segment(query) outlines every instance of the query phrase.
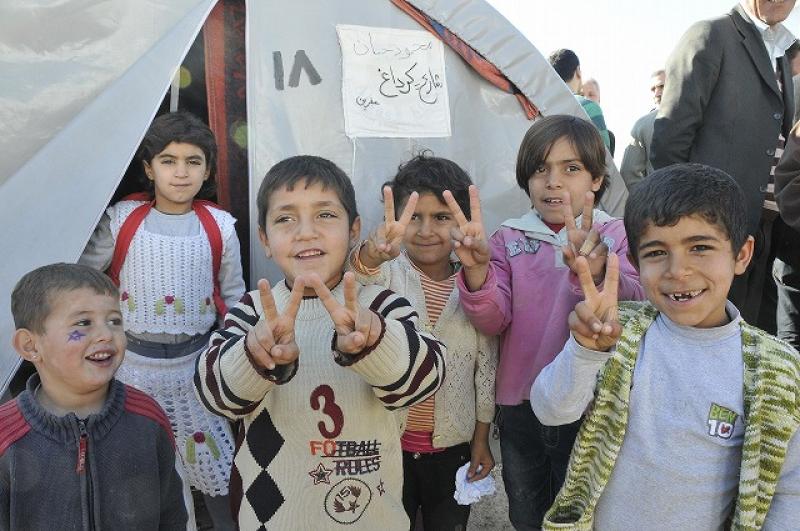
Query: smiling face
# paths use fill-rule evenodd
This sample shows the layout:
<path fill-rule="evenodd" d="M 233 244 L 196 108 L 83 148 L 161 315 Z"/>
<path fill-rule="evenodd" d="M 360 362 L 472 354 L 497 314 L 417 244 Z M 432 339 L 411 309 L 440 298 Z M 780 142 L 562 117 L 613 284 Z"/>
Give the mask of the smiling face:
<path fill-rule="evenodd" d="M 795 0 L 747 0 L 746 3 L 749 11 L 758 19 L 771 26 L 782 22 L 788 17 L 795 5 Z"/>
<path fill-rule="evenodd" d="M 441 201 L 432 193 L 422 193 L 419 197 L 414 213 L 403 238 L 403 244 L 411 261 L 430 278 L 434 280 L 443 280 L 451 274 L 450 257 L 453 248 L 450 230 L 458 226 L 447 205 Z"/>
<path fill-rule="evenodd" d="M 192 207 L 192 202 L 210 173 L 203 150 L 194 144 L 171 142 L 149 162 L 145 161 L 144 166 L 147 177 L 154 183 L 155 201 L 155 208 L 163 213 L 172 214 L 183 214 L 189 212 Z"/>
<path fill-rule="evenodd" d="M 734 276 L 744 272 L 752 256 L 753 248 L 753 237 L 749 238 L 735 256 L 727 236 L 720 228 L 697 215 L 681 218 L 675 226 L 655 226 L 651 223 L 641 236 L 639 247 L 635 251 L 638 257 L 640 280 L 649 300 L 661 312 L 678 324 L 700 328 L 719 327 L 729 321 L 725 310 L 727 296 Z"/>
<path fill-rule="evenodd" d="M 290 189 L 283 186 L 270 194 L 265 219 L 265 229 L 258 232 L 268 258 L 275 261 L 282 271 L 290 287 L 298 276 L 315 272 L 331 290 L 342 278 L 346 256 L 351 246 L 356 242 L 360 232 L 360 219 L 356 218 L 351 227 L 348 221 L 348 214 L 337 194 L 330 186 L 326 188 L 319 182 L 307 185 L 305 180 L 301 180 Z M 316 295 L 312 288 L 306 288 L 305 296 Z"/>
<path fill-rule="evenodd" d="M 564 224 L 563 205 L 563 198 L 569 194 L 574 218 L 580 215 L 583 209 L 586 192 L 590 191 L 597 192 L 602 184 L 602 176 L 594 178 L 586 168 L 570 141 L 562 136 L 554 142 L 544 162 L 537 168 L 529 179 L 528 186 L 529 195 L 532 200 L 532 205 L 546 222 L 553 224 Z"/>
<path fill-rule="evenodd" d="M 88 287 L 58 292 L 49 298 L 50 312 L 43 324 L 43 332 L 39 334 L 23 329 L 15 332 L 15 346 L 25 358 L 34 363 L 42 382 L 42 393 L 47 401 L 62 410 L 99 410 L 105 398 L 109 384 L 125 355 L 126 340 L 117 298 L 107 294 L 101 294 Z"/>

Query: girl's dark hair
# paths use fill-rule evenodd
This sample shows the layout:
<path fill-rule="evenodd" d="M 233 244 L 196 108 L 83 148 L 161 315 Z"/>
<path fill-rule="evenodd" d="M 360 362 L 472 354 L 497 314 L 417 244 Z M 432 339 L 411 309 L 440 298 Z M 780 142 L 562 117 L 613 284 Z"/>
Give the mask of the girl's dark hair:
<path fill-rule="evenodd" d="M 556 141 L 564 137 L 569 141 L 586 169 L 594 179 L 602 178 L 601 186 L 595 194 L 595 202 L 599 201 L 608 186 L 609 178 L 607 171 L 605 146 L 601 137 L 594 125 L 583 119 L 568 115 L 553 115 L 538 119 L 525 134 L 519 149 L 516 168 L 516 179 L 519 187 L 529 194 L 528 181 L 536 170 L 544 163 Z"/>
<path fill-rule="evenodd" d="M 425 193 L 432 193 L 444 204 L 443 194 L 444 190 L 450 190 L 466 217 L 470 218 L 469 194 L 468 188 L 473 182 L 467 173 L 456 163 L 448 159 L 433 156 L 431 151 L 425 150 L 398 167 L 398 171 L 394 179 L 385 183 L 381 188 L 388 185 L 392 188 L 395 207 L 395 211 L 398 213 L 412 192 Z"/>
<path fill-rule="evenodd" d="M 283 160 L 275 164 L 266 174 L 259 188 L 257 199 L 258 225 L 263 232 L 266 228 L 266 216 L 269 206 L 270 197 L 276 191 L 283 188 L 291 190 L 300 182 L 304 182 L 305 188 L 316 183 L 320 183 L 324 189 L 332 189 L 336 194 L 347 212 L 350 228 L 358 215 L 354 189 L 351 181 L 347 174 L 334 163 L 321 157 L 308 155 L 298 155 Z"/>
<path fill-rule="evenodd" d="M 209 127 L 194 114 L 184 111 L 179 111 L 160 115 L 155 118 L 145 135 L 137 153 L 138 159 L 151 165 L 155 156 L 162 152 L 168 145 L 174 142 L 195 145 L 203 151 L 206 161 L 206 166 L 209 172 L 209 178 L 204 181 L 197 195 L 198 198 L 208 199 L 214 195 L 215 189 L 214 177 L 216 166 L 217 145 L 213 134 Z M 141 181 L 147 191 L 152 192 L 155 184 L 142 172 Z"/>

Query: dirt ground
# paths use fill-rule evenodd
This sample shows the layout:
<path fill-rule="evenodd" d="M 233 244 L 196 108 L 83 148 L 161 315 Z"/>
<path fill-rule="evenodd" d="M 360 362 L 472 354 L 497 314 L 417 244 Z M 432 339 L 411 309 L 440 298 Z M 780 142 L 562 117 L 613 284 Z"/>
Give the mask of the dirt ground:
<path fill-rule="evenodd" d="M 502 464 L 499 464 L 492 472 L 496 482 L 497 492 L 493 496 L 481 500 L 472 506 L 467 531 L 513 531 L 513 528 L 508 519 L 508 503 L 503 486 L 501 474 Z"/>

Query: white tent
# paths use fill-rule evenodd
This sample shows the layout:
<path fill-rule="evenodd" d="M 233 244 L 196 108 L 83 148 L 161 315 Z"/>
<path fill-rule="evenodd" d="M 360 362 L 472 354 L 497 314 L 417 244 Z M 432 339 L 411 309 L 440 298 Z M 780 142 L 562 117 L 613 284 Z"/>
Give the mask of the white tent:
<path fill-rule="evenodd" d="M 217 1 L 213 0 L 66 0 L 57 3 L 12 1 L 0 3 L 0 121 L 5 126 L 0 145 L 0 245 L 4 255 L 0 275 L 0 387 L 5 390 L 19 360 L 9 344 L 13 329 L 9 308 L 11 288 L 26 271 L 51 262 L 76 260 L 120 181 L 147 126 L 155 114 L 179 65 Z M 414 30 L 419 43 L 425 34 L 440 42 L 417 21 L 388 0 L 306 0 L 292 3 L 262 0 L 247 2 L 247 101 L 251 199 L 250 232 L 255 235 L 254 196 L 262 176 L 277 161 L 294 154 L 316 154 L 332 159 L 352 177 L 366 230 L 380 220 L 379 185 L 392 176 L 399 163 L 424 148 L 460 163 L 479 185 L 490 229 L 527 208 L 527 200 L 515 185 L 514 166 L 518 144 L 530 124 L 517 98 L 486 81 L 450 47 L 443 45 L 441 78 L 437 78 L 448 129 L 427 137 L 424 128 L 411 120 L 409 136 L 399 130 L 384 136 L 359 136 L 344 116 L 352 111 L 352 101 L 343 97 L 343 79 L 357 79 L 359 66 L 347 64 L 346 26 L 375 37 L 383 31 Z M 483 0 L 409 0 L 409 4 L 448 30 L 501 71 L 543 115 L 562 113 L 585 116 L 578 103 L 538 51 L 514 27 Z M 603 204 L 608 211 L 620 215 L 627 193 L 609 156 L 612 182 Z M 278 277 L 252 237 L 250 279 Z"/>

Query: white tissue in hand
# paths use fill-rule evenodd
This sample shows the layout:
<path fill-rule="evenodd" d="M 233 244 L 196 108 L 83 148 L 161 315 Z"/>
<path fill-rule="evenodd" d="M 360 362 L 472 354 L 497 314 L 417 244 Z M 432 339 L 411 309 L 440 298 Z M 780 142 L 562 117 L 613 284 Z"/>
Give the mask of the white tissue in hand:
<path fill-rule="evenodd" d="M 455 478 L 455 484 L 456 490 L 454 494 L 454 499 L 461 505 L 469 505 L 478 501 L 482 496 L 494 494 L 496 489 L 494 478 L 490 475 L 480 480 L 472 482 L 467 482 L 467 473 L 470 463 L 468 462 L 457 470 Z"/>

